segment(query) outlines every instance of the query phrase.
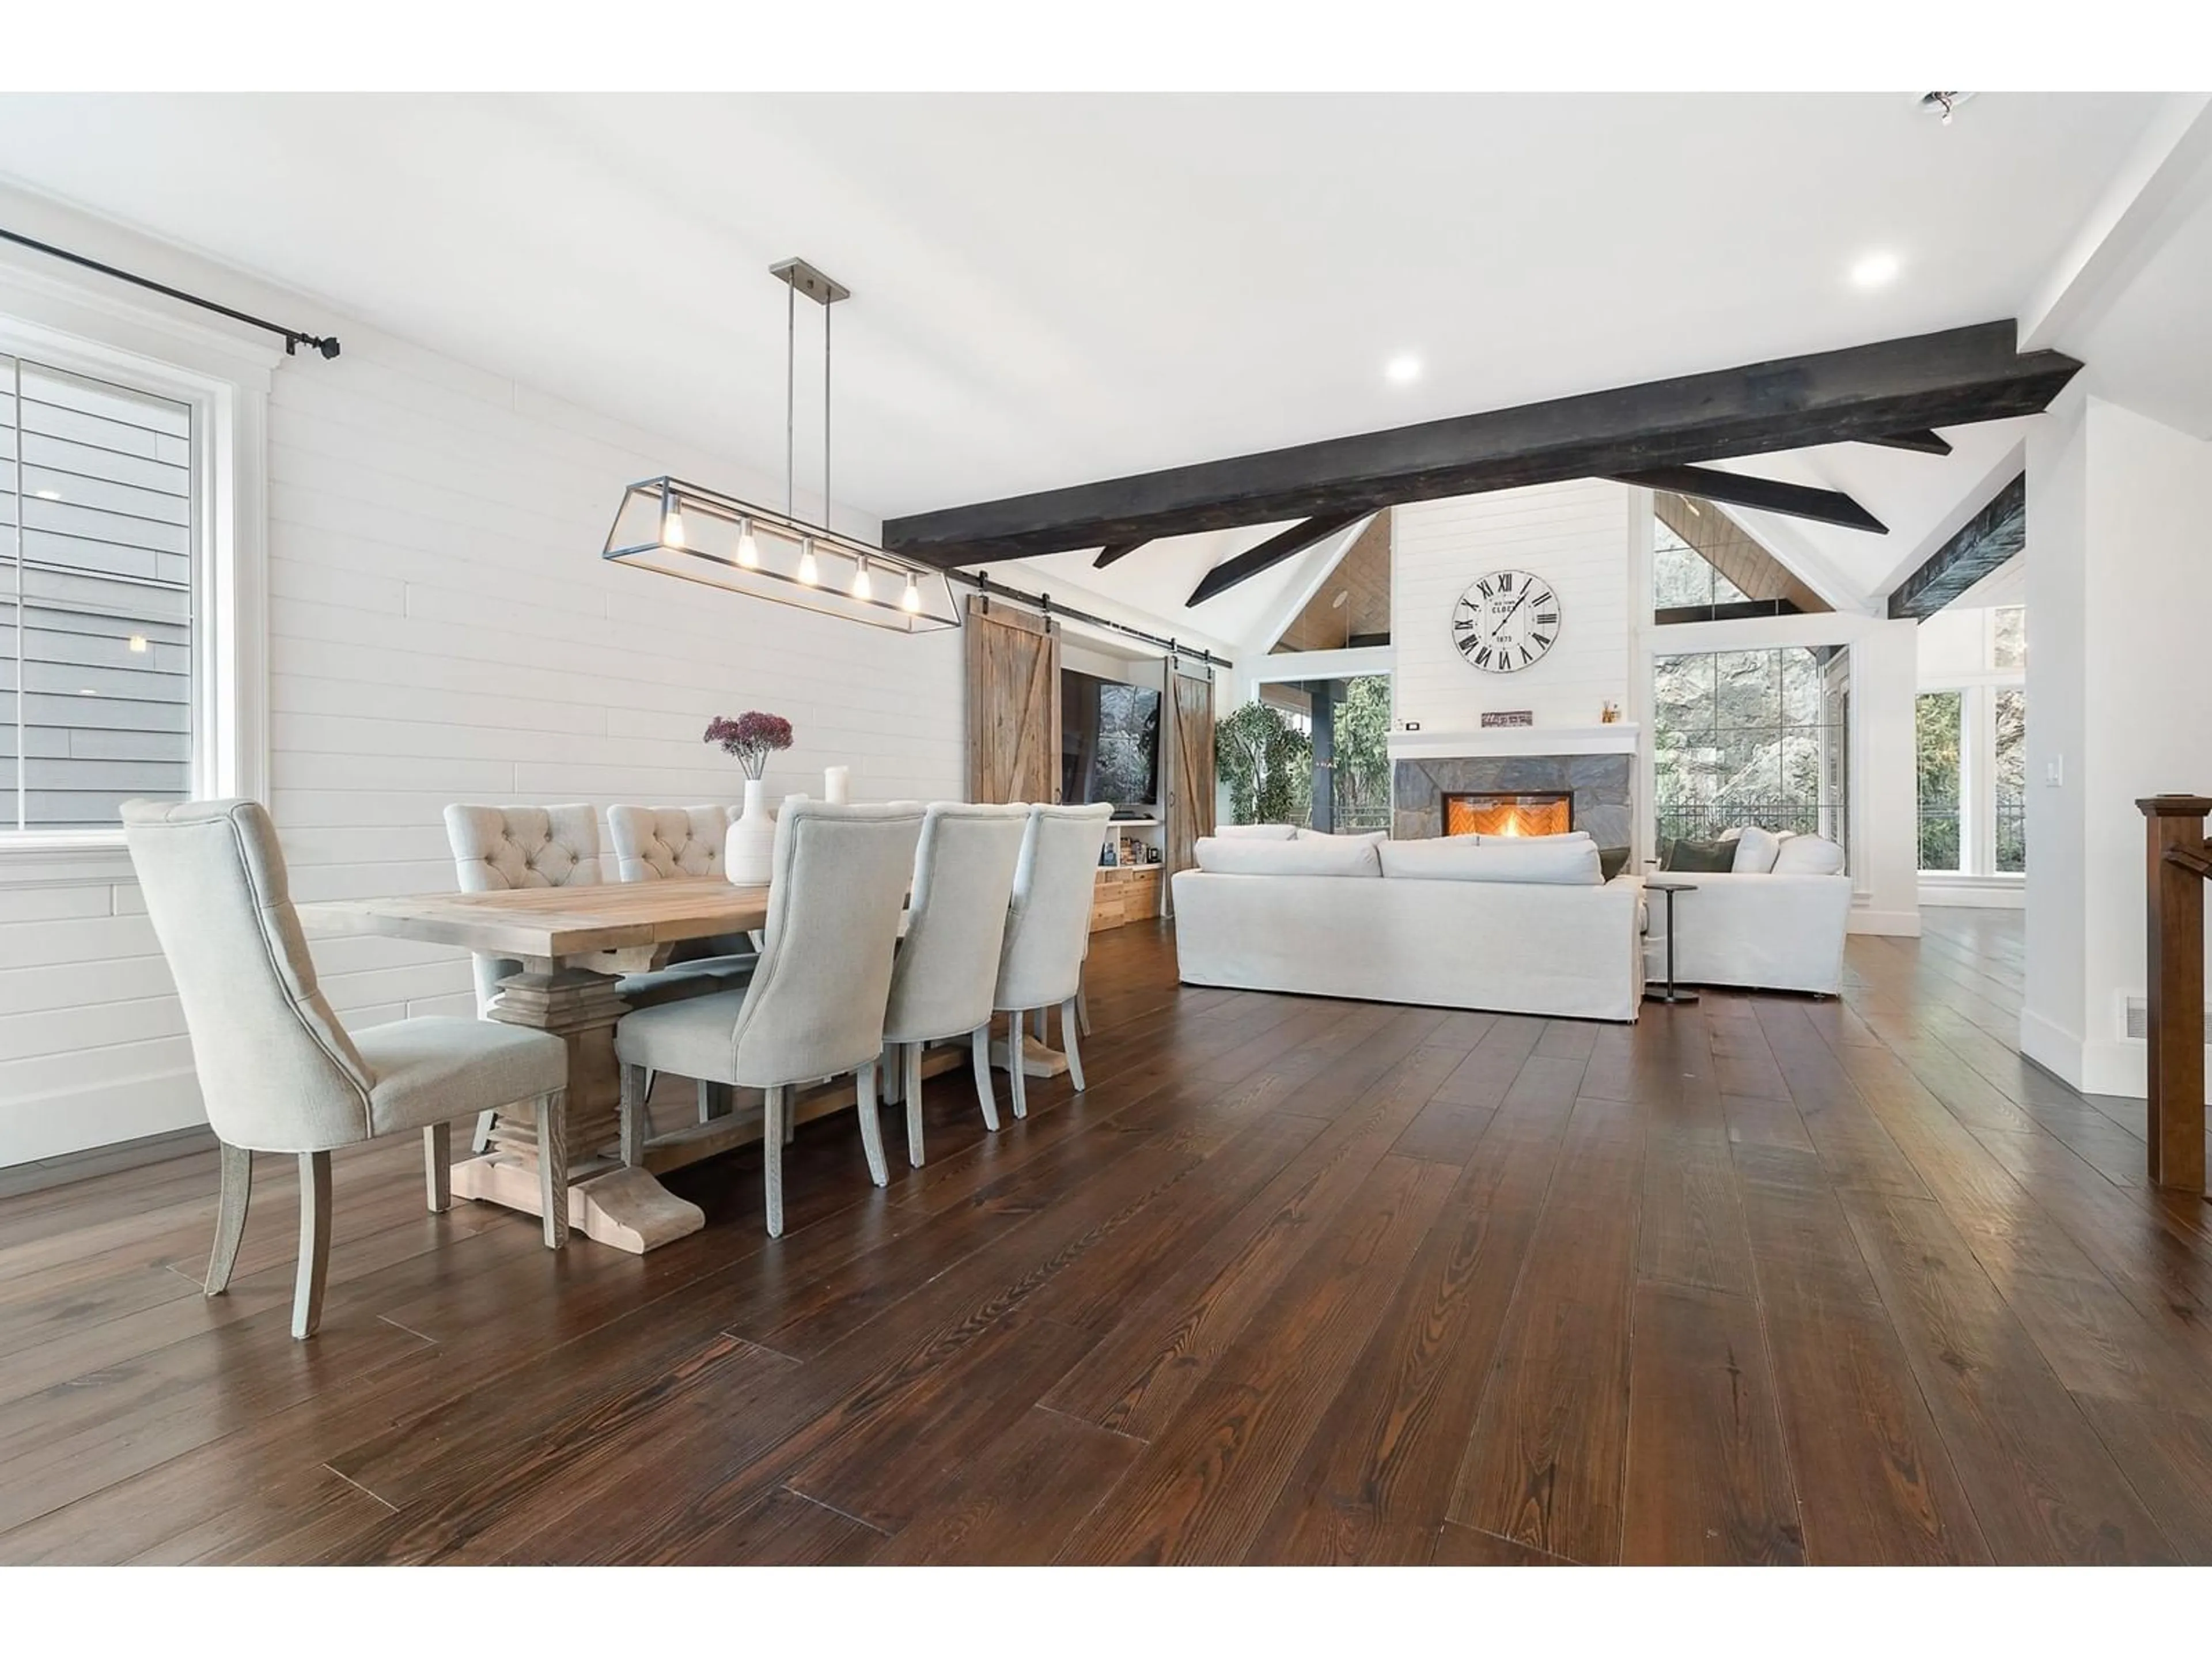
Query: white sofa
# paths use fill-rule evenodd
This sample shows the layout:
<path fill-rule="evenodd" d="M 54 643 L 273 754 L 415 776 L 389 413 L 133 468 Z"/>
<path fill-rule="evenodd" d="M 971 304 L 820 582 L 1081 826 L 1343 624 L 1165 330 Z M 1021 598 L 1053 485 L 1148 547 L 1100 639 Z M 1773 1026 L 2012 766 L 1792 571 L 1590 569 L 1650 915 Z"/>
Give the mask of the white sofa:
<path fill-rule="evenodd" d="M 1818 836 L 1777 836 L 1762 830 L 1745 830 L 1738 842 L 1734 870 L 1723 872 L 1687 871 L 1659 872 L 1697 885 L 1674 896 L 1676 933 L 1674 977 L 1681 983 L 1836 994 L 1839 992 L 1851 886 L 1840 848 Z M 1655 892 L 1650 896 L 1645 972 L 1656 982 L 1666 975 L 1667 900 Z"/>
<path fill-rule="evenodd" d="M 1194 849 L 1199 866 L 1172 877 L 1180 978 L 1191 983 L 1419 1005 L 1622 1021 L 1638 1018 L 1644 976 L 1638 931 L 1641 881 L 1632 875 L 1602 882 L 1595 844 L 1580 836 L 1557 846 L 1500 844 L 1469 837 L 1397 842 L 1381 836 L 1319 837 L 1306 833 L 1296 838 L 1250 836 L 1203 838 Z"/>

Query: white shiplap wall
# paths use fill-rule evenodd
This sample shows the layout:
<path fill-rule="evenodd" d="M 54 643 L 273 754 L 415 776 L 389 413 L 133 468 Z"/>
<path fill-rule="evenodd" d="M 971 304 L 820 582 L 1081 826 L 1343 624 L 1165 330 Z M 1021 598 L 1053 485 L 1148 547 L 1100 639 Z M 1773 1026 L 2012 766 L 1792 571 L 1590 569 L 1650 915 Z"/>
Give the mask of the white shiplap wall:
<path fill-rule="evenodd" d="M 1628 602 L 1641 509 L 1648 516 L 1648 494 L 1601 481 L 1580 481 L 1401 506 L 1393 510 L 1393 642 L 1395 649 L 1395 717 L 1420 722 L 1424 737 L 1477 729 L 1484 710 L 1531 709 L 1536 726 L 1596 726 L 1604 701 L 1629 704 L 1631 635 Z M 1527 570 L 1550 582 L 1562 602 L 1562 633 L 1544 659 L 1515 674 L 1488 674 L 1470 666 L 1452 646 L 1449 623 L 1453 605 L 1478 575 L 1504 568 Z"/>
<path fill-rule="evenodd" d="M 738 797 L 736 766 L 698 741 L 709 714 L 763 707 L 793 720 L 799 744 L 769 770 L 769 793 L 820 793 L 823 765 L 848 763 L 855 799 L 956 797 L 963 787 L 962 666 L 957 633 L 908 638 L 605 565 L 598 556 L 623 484 L 664 471 L 766 489 L 760 471 L 629 428 L 317 310 L 346 343 L 337 362 L 302 358 L 276 372 L 269 406 L 269 690 L 271 802 L 300 900 L 451 888 L 440 809 L 450 800 L 692 802 Z M 202 1116 L 180 1016 L 134 888 L 114 876 L 0 887 L 0 1166 L 187 1126 Z M 398 940 L 353 938 L 316 945 L 325 990 L 349 1022 L 473 1011 L 464 957 Z"/>

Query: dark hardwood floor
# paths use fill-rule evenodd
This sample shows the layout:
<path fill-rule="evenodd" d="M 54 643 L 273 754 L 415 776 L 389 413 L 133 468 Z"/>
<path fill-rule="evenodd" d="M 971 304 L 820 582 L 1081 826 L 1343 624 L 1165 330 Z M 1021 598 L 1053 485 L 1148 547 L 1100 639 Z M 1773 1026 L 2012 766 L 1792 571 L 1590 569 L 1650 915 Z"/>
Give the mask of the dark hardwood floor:
<path fill-rule="evenodd" d="M 963 1072 L 931 1086 L 930 1164 L 871 1189 L 849 1117 L 809 1127 L 787 1158 L 788 1236 L 764 1238 L 754 1154 L 672 1178 L 711 1215 L 706 1231 L 640 1259 L 583 1242 L 550 1257 L 531 1219 L 481 1206 L 426 1215 L 412 1141 L 340 1158 L 331 1284 L 321 1335 L 295 1345 L 287 1327 L 295 1220 L 287 1160 L 267 1158 L 232 1294 L 198 1294 L 215 1210 L 215 1160 L 202 1153 L 0 1201 L 0 1559 L 9 1561 L 1833 1563 L 2212 1561 L 2212 1222 L 2203 1205 L 2148 1188 L 2139 1104 L 2082 1098 L 2021 1061 L 2013 1044 L 2021 969 L 2016 915 L 1937 910 L 1919 942 L 1854 939 L 1843 1000 L 1717 994 L 1627 1028 L 1178 988 L 1169 938 L 1149 926 L 1100 935 L 1093 953 L 1089 1092 L 1037 1085 L 1030 1121 L 985 1135 Z"/>

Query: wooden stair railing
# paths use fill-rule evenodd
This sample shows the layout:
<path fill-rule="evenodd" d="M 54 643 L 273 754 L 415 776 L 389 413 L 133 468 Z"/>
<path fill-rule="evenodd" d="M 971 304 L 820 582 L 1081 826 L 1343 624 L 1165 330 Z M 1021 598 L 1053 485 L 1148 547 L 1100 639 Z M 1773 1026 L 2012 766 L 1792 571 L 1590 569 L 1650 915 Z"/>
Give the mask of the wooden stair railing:
<path fill-rule="evenodd" d="M 2166 794 L 2137 800 L 2148 828 L 2147 1006 L 2148 1175 L 2156 1186 L 2203 1194 L 2205 1176 L 2205 1042 L 2203 881 L 2212 878 L 2212 842 L 2206 842 L 2205 823 L 2212 798 L 2186 794 Z"/>

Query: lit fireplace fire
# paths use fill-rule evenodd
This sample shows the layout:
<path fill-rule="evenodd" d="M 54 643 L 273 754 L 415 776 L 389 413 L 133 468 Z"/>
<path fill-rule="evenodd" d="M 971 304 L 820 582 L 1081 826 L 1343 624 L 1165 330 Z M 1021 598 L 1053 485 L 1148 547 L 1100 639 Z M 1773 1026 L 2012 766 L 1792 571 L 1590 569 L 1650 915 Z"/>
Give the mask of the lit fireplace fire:
<path fill-rule="evenodd" d="M 1571 793 L 1500 793 L 1446 794 L 1443 799 L 1445 836 L 1527 836 L 1568 833 L 1573 829 Z"/>

